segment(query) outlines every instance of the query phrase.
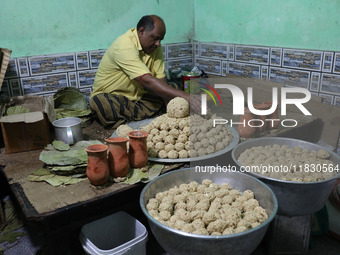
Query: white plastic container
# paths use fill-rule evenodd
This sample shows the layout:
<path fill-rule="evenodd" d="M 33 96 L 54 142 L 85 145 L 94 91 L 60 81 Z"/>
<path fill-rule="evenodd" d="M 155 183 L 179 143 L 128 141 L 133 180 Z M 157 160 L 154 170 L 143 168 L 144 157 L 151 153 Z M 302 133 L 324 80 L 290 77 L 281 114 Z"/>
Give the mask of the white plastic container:
<path fill-rule="evenodd" d="M 121 211 L 82 226 L 79 238 L 84 250 L 88 254 L 95 255 L 99 254 L 104 255 L 110 254 L 119 255 L 125 254 L 128 255 L 146 255 L 146 244 L 148 237 L 148 233 L 144 225 L 142 224 L 136 219 L 127 213 Z"/>

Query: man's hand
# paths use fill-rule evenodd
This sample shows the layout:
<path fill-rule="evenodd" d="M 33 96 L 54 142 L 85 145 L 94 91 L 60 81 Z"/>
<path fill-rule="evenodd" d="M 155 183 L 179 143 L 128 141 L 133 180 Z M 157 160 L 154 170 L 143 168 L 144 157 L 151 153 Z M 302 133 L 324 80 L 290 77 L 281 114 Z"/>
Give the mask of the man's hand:
<path fill-rule="evenodd" d="M 168 85 L 165 78 L 161 79 L 156 78 L 150 75 L 143 75 L 134 79 L 139 82 L 142 86 L 148 90 L 153 94 L 162 97 L 163 101 L 167 104 L 170 100 L 176 97 L 181 97 L 187 100 L 190 104 L 191 110 L 196 113 L 199 114 L 201 110 L 201 99 L 200 95 L 187 93 L 181 90 L 178 90 Z"/>

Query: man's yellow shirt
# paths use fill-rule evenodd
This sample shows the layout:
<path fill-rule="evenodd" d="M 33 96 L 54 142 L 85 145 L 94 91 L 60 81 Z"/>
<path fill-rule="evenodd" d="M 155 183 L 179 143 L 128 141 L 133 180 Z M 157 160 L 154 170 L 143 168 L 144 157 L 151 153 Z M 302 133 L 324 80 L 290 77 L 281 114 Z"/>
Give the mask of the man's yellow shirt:
<path fill-rule="evenodd" d="M 164 61 L 162 47 L 160 46 L 149 55 L 143 52 L 139 39 L 136 28 L 132 28 L 116 39 L 104 54 L 98 68 L 93 85 L 93 90 L 91 94 L 91 98 L 98 93 L 109 93 L 126 96 L 129 100 L 140 100 L 143 95 L 148 92 L 143 87 L 143 86 L 133 79 L 147 73 L 148 73 L 157 78 L 161 78 L 165 77 L 164 68 Z"/>

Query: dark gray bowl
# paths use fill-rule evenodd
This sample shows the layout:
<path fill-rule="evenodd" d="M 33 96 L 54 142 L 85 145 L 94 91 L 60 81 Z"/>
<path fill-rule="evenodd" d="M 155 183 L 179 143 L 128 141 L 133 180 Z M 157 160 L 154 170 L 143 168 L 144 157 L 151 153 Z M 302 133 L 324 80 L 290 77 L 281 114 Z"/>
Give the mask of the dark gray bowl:
<path fill-rule="evenodd" d="M 293 216 L 301 216 L 315 213 L 323 207 L 326 202 L 331 191 L 335 184 L 337 178 L 339 178 L 340 174 L 338 174 L 332 178 L 320 181 L 310 182 L 304 182 L 288 181 L 276 179 L 259 174 L 250 172 L 246 172 L 246 173 L 259 179 L 267 184 L 274 192 L 278 200 L 278 215 Z M 235 163 L 241 168 L 241 164 L 237 160 L 240 154 L 247 149 L 256 146 L 263 146 L 277 144 L 281 146 L 286 145 L 290 147 L 299 146 L 305 149 L 314 150 L 322 149 L 328 151 L 332 157 L 329 159 L 340 166 L 340 157 L 336 154 L 316 144 L 296 139 L 277 137 L 266 137 L 264 138 L 258 138 L 246 141 L 239 144 L 232 150 L 232 157 Z"/>
<path fill-rule="evenodd" d="M 193 254 L 198 255 L 202 254 L 231 255 L 247 255 L 254 251 L 264 237 L 270 223 L 275 216 L 278 208 L 277 200 L 273 192 L 267 185 L 255 178 L 239 172 L 224 172 L 211 174 L 207 173 L 196 172 L 194 168 L 187 168 L 167 173 L 158 177 L 146 185 L 143 190 L 140 197 L 140 205 L 144 214 L 147 218 L 153 234 L 161 246 L 170 254 L 176 255 L 183 254 Z M 269 217 L 264 223 L 252 229 L 239 233 L 229 235 L 213 236 L 192 234 L 171 228 L 154 219 L 147 211 L 146 206 L 149 199 L 153 197 L 159 192 L 167 190 L 173 186 L 194 181 L 201 183 L 203 179 L 209 179 L 218 184 L 229 183 L 232 188 L 242 191 L 249 189 L 253 191 L 261 206 L 264 207 Z"/>

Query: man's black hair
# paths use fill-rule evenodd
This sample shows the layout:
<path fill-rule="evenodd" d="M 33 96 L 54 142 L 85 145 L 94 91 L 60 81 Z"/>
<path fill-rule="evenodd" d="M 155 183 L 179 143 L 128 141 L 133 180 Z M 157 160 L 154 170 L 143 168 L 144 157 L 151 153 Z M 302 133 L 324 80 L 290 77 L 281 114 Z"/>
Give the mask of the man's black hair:
<path fill-rule="evenodd" d="M 147 16 L 143 16 L 139 21 L 137 25 L 137 30 L 138 30 L 142 27 L 144 27 L 147 32 L 149 32 L 154 29 L 154 20 L 152 16 L 153 15 L 145 15 Z"/>

